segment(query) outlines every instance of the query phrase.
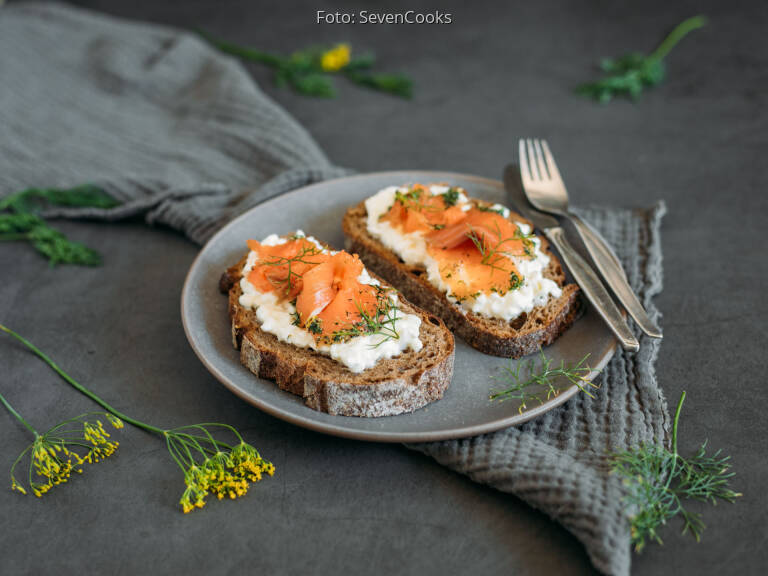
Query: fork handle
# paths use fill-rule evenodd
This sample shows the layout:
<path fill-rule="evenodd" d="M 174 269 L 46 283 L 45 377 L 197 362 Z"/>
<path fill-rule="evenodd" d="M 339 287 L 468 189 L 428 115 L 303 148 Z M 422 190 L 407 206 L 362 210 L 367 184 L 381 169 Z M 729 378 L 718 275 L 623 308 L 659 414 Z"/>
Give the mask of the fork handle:
<path fill-rule="evenodd" d="M 546 235 L 561 255 L 565 264 L 588 299 L 616 337 L 624 349 L 630 351 L 637 351 L 639 347 L 639 342 L 632 333 L 622 315 L 597 275 L 586 262 L 575 250 L 565 236 L 561 227 L 553 227 L 544 230 Z"/>
<path fill-rule="evenodd" d="M 598 270 L 619 301 L 635 321 L 640 329 L 649 336 L 655 338 L 662 338 L 662 332 L 650 318 L 636 296 L 629 284 L 623 270 L 613 254 L 599 235 L 576 214 L 568 213 Z"/>

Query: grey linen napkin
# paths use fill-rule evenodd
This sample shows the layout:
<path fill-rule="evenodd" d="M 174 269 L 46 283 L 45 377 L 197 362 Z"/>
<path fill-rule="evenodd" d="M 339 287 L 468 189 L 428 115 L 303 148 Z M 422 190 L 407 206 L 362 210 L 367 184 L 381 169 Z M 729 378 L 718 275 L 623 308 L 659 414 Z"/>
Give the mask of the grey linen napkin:
<path fill-rule="evenodd" d="M 31 186 L 62 187 L 90 182 L 99 185 L 124 204 L 112 210 L 72 209 L 49 211 L 46 216 L 88 217 L 115 220 L 143 214 L 148 222 L 164 224 L 180 230 L 197 243 L 203 243 L 225 221 L 260 202 L 296 187 L 347 173 L 331 164 L 308 133 L 291 117 L 261 92 L 238 62 L 215 52 L 196 36 L 160 26 L 132 23 L 57 4 L 20 4 L 0 8 L 0 195 Z"/>
<path fill-rule="evenodd" d="M 433 457 L 440 463 L 479 482 L 513 494 L 546 513 L 573 533 L 584 545 L 595 567 L 606 574 L 625 576 L 629 574 L 631 559 L 629 529 L 620 480 L 610 473 L 610 454 L 643 443 L 664 442 L 669 419 L 665 398 L 656 378 L 655 367 L 660 342 L 634 331 L 640 342 L 640 352 L 633 354 L 618 350 L 599 378 L 600 386 L 593 399 L 581 393 L 560 407 L 522 425 L 467 439 L 418 444 L 408 446 Z M 657 321 L 661 315 L 651 299 L 662 289 L 662 261 L 659 229 L 666 205 L 660 203 L 650 209 L 636 210 L 594 208 L 580 211 L 581 215 L 598 229 L 616 250 L 632 286 L 652 319 Z"/>
<path fill-rule="evenodd" d="M 299 186 L 346 173 L 332 165 L 310 137 L 292 118 L 262 94 L 238 63 L 213 51 L 195 36 L 159 26 L 130 23 L 59 5 L 21 4 L 0 9 L 0 127 L 0 196 L 30 186 L 71 186 L 88 181 L 101 185 L 124 204 L 111 210 L 73 209 L 51 211 L 48 215 L 115 220 L 142 214 L 149 223 L 165 223 L 200 244 L 231 217 L 269 198 Z M 630 563 L 628 529 L 621 502 L 621 483 L 608 473 L 607 453 L 645 441 L 661 441 L 665 435 L 666 405 L 653 371 L 659 343 L 642 337 L 638 355 L 616 354 L 601 377 L 602 386 L 594 401 L 583 395 L 523 426 L 469 439 L 410 446 L 474 480 L 517 495 L 563 524 L 583 542 L 596 567 L 607 574 L 628 575 Z M 661 290 L 661 251 L 658 228 L 665 208 L 661 205 L 647 210 L 589 210 L 583 214 L 603 232 L 619 253 L 631 282 L 654 320 L 660 315 L 650 299 Z"/>

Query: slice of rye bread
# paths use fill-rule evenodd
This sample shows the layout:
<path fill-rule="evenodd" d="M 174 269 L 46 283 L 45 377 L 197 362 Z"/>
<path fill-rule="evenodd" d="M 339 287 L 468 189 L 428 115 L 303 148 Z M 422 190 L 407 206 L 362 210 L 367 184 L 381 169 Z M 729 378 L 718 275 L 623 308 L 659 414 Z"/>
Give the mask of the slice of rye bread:
<path fill-rule="evenodd" d="M 353 373 L 342 364 L 321 353 L 282 342 L 272 334 L 261 330 L 254 311 L 239 305 L 241 272 L 245 263 L 244 259 L 221 275 L 219 286 L 222 293 L 228 293 L 233 346 L 240 351 L 241 363 L 259 377 L 275 381 L 280 388 L 304 398 L 306 405 L 313 409 L 335 415 L 371 417 L 388 416 L 413 411 L 441 398 L 452 379 L 455 347 L 453 336 L 441 319 L 426 313 L 400 297 L 399 306 L 403 312 L 417 315 L 422 319 L 419 337 L 424 345 L 420 351 L 408 350 L 393 358 L 380 360 L 375 366 L 360 373 Z"/>
<path fill-rule="evenodd" d="M 442 318 L 448 327 L 469 344 L 484 353 L 499 356 L 517 358 L 530 354 L 551 343 L 575 321 L 580 306 L 578 285 L 571 283 L 565 285 L 565 275 L 559 260 L 549 251 L 546 239 L 542 238 L 541 249 L 549 255 L 550 262 L 543 275 L 555 281 L 563 289 L 560 298 L 550 298 L 546 305 L 534 308 L 530 313 L 524 313 L 512 321 L 486 317 L 464 311 L 456 304 L 448 300 L 445 294 L 428 281 L 425 267 L 409 267 L 395 254 L 370 234 L 367 229 L 367 212 L 364 202 L 348 209 L 343 219 L 343 230 L 346 237 L 346 247 L 348 251 L 358 254 L 370 270 L 374 271 L 399 290 L 409 300 L 425 310 Z M 509 217 L 511 221 L 530 223 L 519 215 L 511 213 Z M 471 200 L 484 207 L 490 204 L 477 200 Z"/>

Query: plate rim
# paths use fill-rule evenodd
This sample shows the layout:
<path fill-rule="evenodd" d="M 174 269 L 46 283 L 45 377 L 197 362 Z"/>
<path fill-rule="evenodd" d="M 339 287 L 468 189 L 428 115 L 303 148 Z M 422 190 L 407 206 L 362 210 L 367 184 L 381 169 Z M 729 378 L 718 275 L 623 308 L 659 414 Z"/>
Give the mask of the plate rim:
<path fill-rule="evenodd" d="M 339 177 L 313 183 L 270 198 L 254 206 L 228 222 L 209 239 L 198 252 L 188 270 L 181 291 L 180 309 L 183 328 L 188 342 L 197 357 L 209 372 L 223 385 L 241 399 L 270 415 L 294 425 L 314 431 L 338 437 L 357 440 L 392 443 L 427 442 L 465 438 L 493 432 L 507 427 L 520 425 L 563 404 L 581 390 L 575 384 L 543 404 L 529 409 L 522 413 L 479 424 L 430 432 L 388 432 L 351 429 L 342 425 L 321 422 L 309 417 L 279 408 L 260 398 L 249 395 L 229 380 L 206 356 L 199 348 L 188 323 L 188 312 L 192 279 L 211 245 L 231 227 L 268 203 L 288 196 L 306 192 L 316 187 L 325 186 L 338 182 L 406 173 L 419 174 L 425 178 L 441 176 L 452 176 L 465 180 L 478 182 L 490 186 L 504 188 L 501 181 L 477 175 L 450 171 L 402 169 L 370 172 Z M 590 365 L 591 371 L 585 377 L 590 382 L 598 375 L 615 354 L 618 344 L 614 338 L 610 347 L 595 366 Z"/>

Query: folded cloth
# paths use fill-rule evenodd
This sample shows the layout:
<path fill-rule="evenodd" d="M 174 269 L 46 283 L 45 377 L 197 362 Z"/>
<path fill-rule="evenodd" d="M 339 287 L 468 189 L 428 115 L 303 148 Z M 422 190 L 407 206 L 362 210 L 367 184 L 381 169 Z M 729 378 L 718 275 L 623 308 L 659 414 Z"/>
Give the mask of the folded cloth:
<path fill-rule="evenodd" d="M 238 62 L 217 53 L 195 35 L 155 25 L 131 23 L 63 5 L 27 3 L 0 9 L 0 127 L 0 196 L 27 187 L 67 187 L 87 182 L 99 185 L 123 204 L 113 210 L 63 209 L 49 211 L 44 215 L 119 219 L 143 214 L 150 223 L 161 223 L 177 229 L 201 244 L 225 221 L 262 201 L 299 186 L 347 173 L 331 164 L 307 132 L 296 121 L 261 92 Z"/>
<path fill-rule="evenodd" d="M 264 95 L 237 62 L 214 51 L 195 36 L 160 26 L 130 23 L 65 6 L 25 3 L 0 9 L 0 127 L 0 195 L 33 186 L 64 187 L 90 182 L 101 186 L 123 203 L 114 209 L 56 209 L 45 215 L 115 220 L 142 214 L 150 223 L 161 223 L 179 230 L 201 244 L 221 225 L 244 210 L 290 189 L 326 178 L 343 175 L 345 171 L 332 165 L 304 129 Z M 525 425 L 474 438 L 409 446 L 434 457 L 437 461 L 478 481 L 517 495 L 557 519 L 584 543 L 596 567 L 607 574 L 627 575 L 630 563 L 628 530 L 619 481 L 608 473 L 608 453 L 646 441 L 662 441 L 667 417 L 665 402 L 653 372 L 659 341 L 642 338 L 639 354 L 617 353 L 601 377 L 602 385 L 594 400 L 582 395 Z M 661 250 L 658 227 L 665 207 L 660 205 L 645 211 L 594 209 L 583 213 L 615 246 L 632 283 L 653 319 L 660 315 L 650 299 L 661 290 Z"/>
<path fill-rule="evenodd" d="M 669 420 L 665 397 L 656 379 L 655 367 L 660 341 L 643 335 L 635 329 L 641 350 L 634 354 L 618 350 L 599 378 L 600 389 L 594 392 L 594 399 L 580 393 L 560 407 L 519 426 L 472 438 L 408 446 L 433 457 L 440 463 L 479 482 L 513 494 L 546 513 L 573 533 L 584 545 L 595 567 L 605 574 L 624 576 L 629 574 L 631 557 L 629 529 L 620 480 L 609 472 L 611 453 L 644 443 L 658 443 L 665 440 Z M 581 215 L 598 229 L 617 252 L 631 285 L 651 317 L 657 322 L 661 315 L 651 299 L 662 289 L 662 267 L 659 228 L 666 207 L 661 203 L 646 210 L 631 210 L 596 208 L 580 211 Z"/>

